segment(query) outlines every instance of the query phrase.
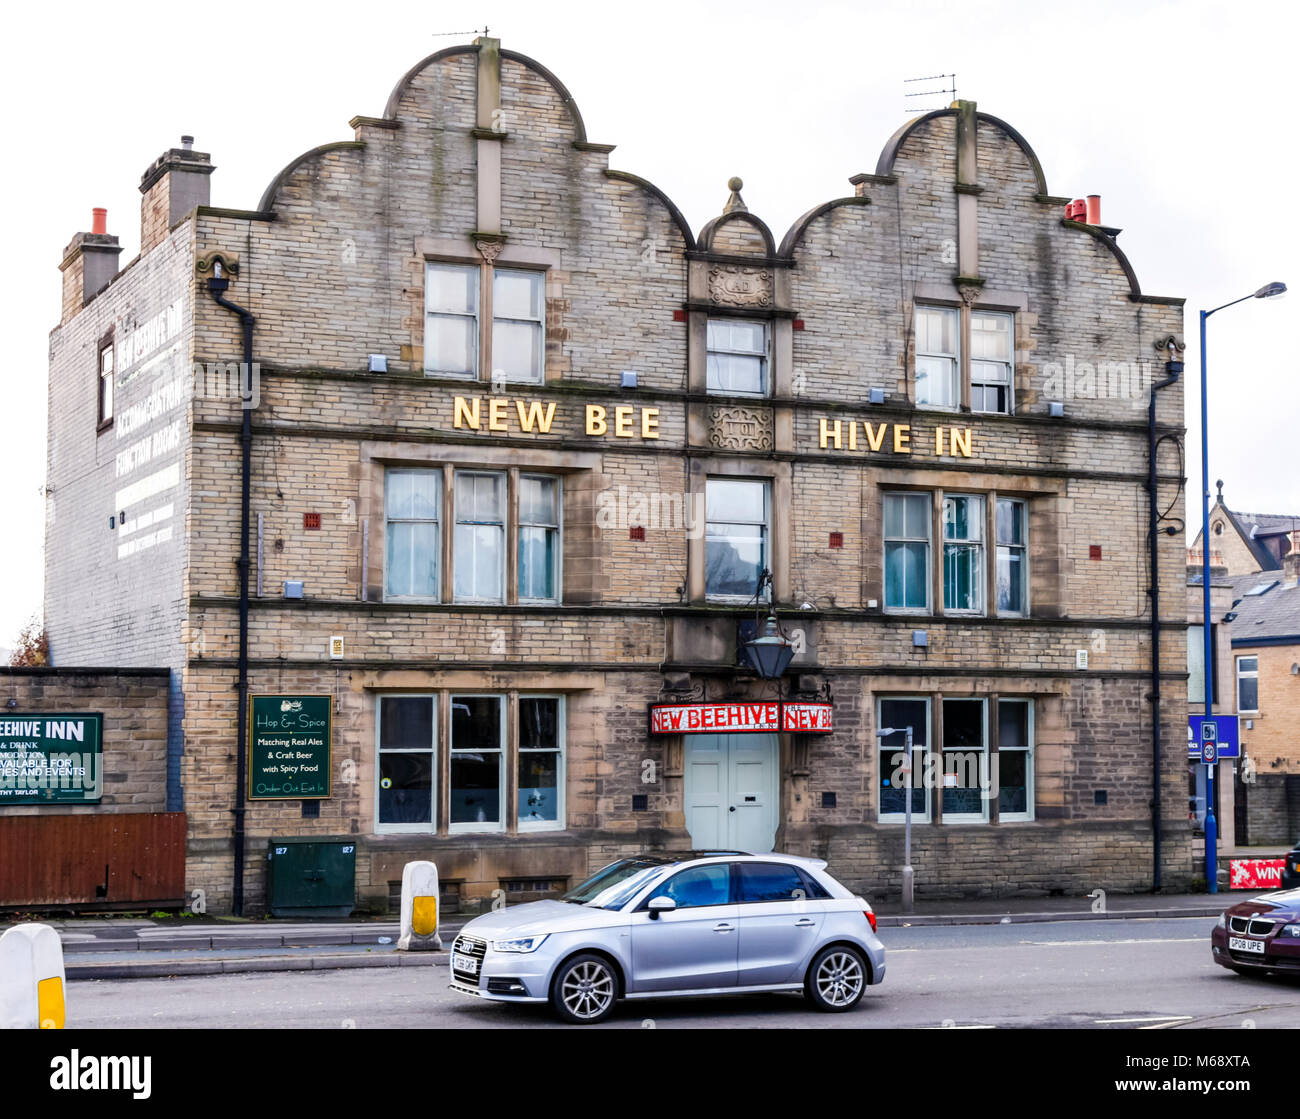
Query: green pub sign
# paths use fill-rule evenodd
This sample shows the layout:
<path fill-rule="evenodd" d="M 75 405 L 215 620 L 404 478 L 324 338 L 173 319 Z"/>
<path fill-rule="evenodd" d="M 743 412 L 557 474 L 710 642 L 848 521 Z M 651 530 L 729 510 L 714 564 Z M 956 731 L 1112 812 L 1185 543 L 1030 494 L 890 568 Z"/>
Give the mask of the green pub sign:
<path fill-rule="evenodd" d="M 331 796 L 332 695 L 282 696 L 250 696 L 250 734 L 249 799 L 325 799 Z"/>
<path fill-rule="evenodd" d="M 0 716 L 0 806 L 27 804 L 97 804 L 103 798 L 102 750 L 103 716 L 99 713 L 45 714 L 11 712 Z"/>

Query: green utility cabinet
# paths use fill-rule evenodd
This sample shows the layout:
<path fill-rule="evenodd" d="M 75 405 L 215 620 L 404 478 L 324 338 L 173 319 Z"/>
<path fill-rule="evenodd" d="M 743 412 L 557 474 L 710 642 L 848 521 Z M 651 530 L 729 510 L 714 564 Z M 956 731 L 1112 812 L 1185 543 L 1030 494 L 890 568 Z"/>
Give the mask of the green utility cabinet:
<path fill-rule="evenodd" d="M 348 837 L 283 837 L 268 839 L 268 897 L 271 914 L 275 917 L 347 917 L 355 908 L 355 863 L 356 839 Z"/>

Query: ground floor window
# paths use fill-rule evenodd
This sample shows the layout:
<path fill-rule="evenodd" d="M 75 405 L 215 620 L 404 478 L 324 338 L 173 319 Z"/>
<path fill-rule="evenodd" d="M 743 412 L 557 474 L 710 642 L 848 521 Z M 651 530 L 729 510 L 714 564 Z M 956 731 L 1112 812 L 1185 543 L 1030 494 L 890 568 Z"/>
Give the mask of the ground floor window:
<path fill-rule="evenodd" d="M 897 822 L 905 820 L 907 797 L 907 780 L 904 770 L 906 759 L 906 728 L 911 727 L 914 758 L 911 779 L 912 816 L 914 821 L 924 822 L 929 820 L 929 799 L 925 779 L 925 761 L 929 748 L 930 701 L 928 697 L 910 698 L 881 698 L 877 705 L 877 729 L 891 729 L 891 734 L 878 736 L 879 752 L 879 819 Z"/>
<path fill-rule="evenodd" d="M 376 831 L 477 832 L 560 829 L 564 827 L 564 700 L 562 696 L 524 694 L 512 701 L 509 695 L 442 692 L 430 694 L 380 695 L 377 700 Z M 440 781 L 445 782 L 445 801 L 440 795 Z M 513 767 L 516 781 L 506 781 Z"/>
<path fill-rule="evenodd" d="M 893 824 L 904 820 L 906 807 L 905 730 L 911 726 L 913 739 L 912 812 L 914 823 L 931 822 L 931 789 L 938 789 L 939 818 L 945 823 L 977 823 L 991 820 L 995 801 L 999 823 L 1034 820 L 1034 705 L 1032 699 L 1014 697 L 993 699 L 988 697 L 941 698 L 926 696 L 896 696 L 877 699 L 877 729 L 891 732 L 878 738 L 879 790 L 878 819 Z M 941 747 L 932 749 L 931 710 L 941 733 Z"/>
<path fill-rule="evenodd" d="M 1026 699 L 998 699 L 998 755 L 997 778 L 999 817 L 1001 821 L 1025 821 L 1034 819 L 1033 746 L 1033 703 Z"/>

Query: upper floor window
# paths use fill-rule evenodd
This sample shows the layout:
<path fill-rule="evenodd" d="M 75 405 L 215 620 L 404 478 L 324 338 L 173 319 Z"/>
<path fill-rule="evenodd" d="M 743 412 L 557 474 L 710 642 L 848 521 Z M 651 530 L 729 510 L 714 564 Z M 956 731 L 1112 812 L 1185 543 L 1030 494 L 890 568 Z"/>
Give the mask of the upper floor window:
<path fill-rule="evenodd" d="M 424 363 L 425 373 L 480 378 L 480 350 L 491 346 L 491 372 L 507 382 L 540 383 L 544 380 L 545 273 L 531 270 L 492 269 L 491 322 L 481 323 L 480 290 L 481 266 L 430 262 L 426 264 Z M 482 333 L 484 325 L 490 327 L 490 339 Z"/>
<path fill-rule="evenodd" d="M 1011 314 L 975 311 L 971 315 L 970 329 L 971 379 L 971 411 L 1011 414 L 1013 408 L 1013 319 Z"/>
<path fill-rule="evenodd" d="M 520 600 L 552 602 L 558 601 L 559 559 L 559 479 L 540 475 L 521 475 L 519 483 L 518 573 Z"/>
<path fill-rule="evenodd" d="M 479 268 L 474 266 L 428 263 L 426 267 L 425 297 L 426 301 L 424 350 L 424 368 L 426 372 L 472 377 L 478 374 L 478 334 Z"/>
<path fill-rule="evenodd" d="M 959 349 L 959 332 L 960 314 L 956 308 L 917 306 L 915 316 L 916 344 L 916 404 L 923 406 L 957 408 L 960 400 Z"/>
<path fill-rule="evenodd" d="M 943 502 L 943 578 L 945 611 L 982 613 L 984 608 L 983 524 L 984 516 L 984 501 L 982 497 L 970 495 L 945 495 Z"/>
<path fill-rule="evenodd" d="M 762 571 L 770 567 L 769 554 L 770 492 L 768 482 L 728 478 L 708 478 L 706 482 L 705 582 L 706 596 L 718 598 L 753 599 Z"/>
<path fill-rule="evenodd" d="M 102 427 L 111 423 L 113 418 L 114 398 L 114 347 L 111 337 L 100 344 L 98 359 L 97 403 L 97 424 Z"/>
<path fill-rule="evenodd" d="M 1237 679 L 1237 711 L 1242 712 L 1259 712 L 1259 677 L 1257 656 L 1243 656 L 1236 659 Z"/>
<path fill-rule="evenodd" d="M 438 599 L 439 595 L 440 543 L 439 529 L 442 477 L 441 471 L 421 470 L 392 470 L 387 473 L 385 500 L 386 522 L 386 592 L 389 597 Z"/>
<path fill-rule="evenodd" d="M 507 559 L 513 547 L 518 555 L 517 574 L 509 602 L 559 602 L 561 597 L 561 479 L 555 476 L 523 474 L 518 477 L 517 499 L 510 500 L 509 475 L 503 471 L 459 470 L 454 473 L 454 507 L 445 519 L 452 536 L 450 586 L 445 586 L 442 565 L 444 508 L 453 495 L 444 494 L 445 473 L 439 469 L 389 469 L 385 484 L 385 598 L 412 598 L 438 602 L 448 592 L 454 601 L 496 603 L 507 601 Z"/>
<path fill-rule="evenodd" d="M 721 394 L 766 395 L 768 391 L 768 332 L 766 323 L 747 320 L 709 319 L 707 325 L 707 392 Z"/>
<path fill-rule="evenodd" d="M 458 471 L 455 476 L 455 537 L 454 550 L 455 600 L 461 601 L 503 602 L 505 555 L 505 523 L 504 506 L 505 476 L 501 474 Z"/>
<path fill-rule="evenodd" d="M 884 499 L 885 608 L 925 612 L 929 606 L 929 562 L 931 507 L 930 493 L 888 493 Z"/>
<path fill-rule="evenodd" d="M 1027 583 L 1027 509 L 1024 501 L 999 498 L 996 507 L 997 559 L 997 609 L 1000 614 L 1022 615 L 1027 613 L 1028 596 Z"/>
<path fill-rule="evenodd" d="M 544 274 L 540 272 L 496 269 L 493 276 L 492 364 L 494 372 L 500 371 L 508 382 L 541 383 L 543 378 L 544 332 Z"/>

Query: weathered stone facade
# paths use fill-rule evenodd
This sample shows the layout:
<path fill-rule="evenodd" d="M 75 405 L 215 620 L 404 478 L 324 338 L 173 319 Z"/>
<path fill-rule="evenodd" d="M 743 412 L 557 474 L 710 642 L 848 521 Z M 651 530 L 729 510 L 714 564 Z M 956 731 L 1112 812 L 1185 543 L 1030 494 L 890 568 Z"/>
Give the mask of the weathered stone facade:
<path fill-rule="evenodd" d="M 263 905 L 265 840 L 282 834 L 356 835 L 359 902 L 383 907 L 406 859 L 434 858 L 453 905 L 575 881 L 610 857 L 651 846 L 715 845 L 690 834 L 688 737 L 648 735 L 646 706 L 659 700 L 770 700 L 774 686 L 736 669 L 738 625 L 755 608 L 709 595 L 703 515 L 709 477 L 767 483 L 766 553 L 776 614 L 799 646 L 784 693 L 830 700 L 833 733 L 776 735 L 775 848 L 825 857 L 838 877 L 870 896 L 898 888 L 902 826 L 879 819 L 883 773 L 875 739 L 880 697 L 925 698 L 939 750 L 945 699 L 983 700 L 987 755 L 998 753 L 998 697 L 1030 702 L 1033 764 L 1028 819 L 1002 820 L 996 796 L 979 823 L 942 823 L 944 789 L 928 790 L 929 820 L 914 826 L 913 855 L 921 895 L 1149 888 L 1152 790 L 1145 388 L 1072 378 L 1081 367 L 1122 366 L 1149 387 L 1158 340 L 1182 332 L 1181 300 L 1144 296 L 1110 231 L 1065 220 L 1027 143 L 968 102 L 912 122 L 889 141 L 873 174 L 853 176 L 854 193 L 810 210 L 780 241 L 744 206 L 736 180 L 724 214 L 694 235 L 670 200 L 646 181 L 608 167 L 610 147 L 589 141 L 573 98 L 544 68 L 485 39 L 426 58 L 399 82 L 382 117 L 354 119 L 355 139 L 317 149 L 284 169 L 253 212 L 198 207 L 54 335 L 56 348 L 95 334 L 159 262 L 179 247 L 190 362 L 239 362 L 240 322 L 208 295 L 214 259 L 233 280 L 227 295 L 256 316 L 251 508 L 259 541 L 247 652 L 253 693 L 334 696 L 334 795 L 309 819 L 297 800 L 250 802 L 245 860 L 249 909 Z M 175 501 L 185 614 L 134 620 L 121 639 L 162 643 L 183 662 L 184 753 L 179 772 L 190 836 L 189 877 L 215 912 L 230 904 L 237 704 L 241 401 L 207 396 L 189 401 Z M 522 474 L 561 479 L 562 592 L 554 605 L 519 600 L 518 523 L 503 524 L 505 601 L 456 602 L 452 590 L 455 474 L 466 470 L 498 472 L 515 510 Z M 941 410 L 916 405 L 915 306 L 951 308 L 967 337 L 972 311 L 1014 316 L 1014 388 L 1008 414 L 972 413 L 970 343 L 960 359 L 961 402 Z M 993 512 L 998 494 L 1025 503 L 1029 607 L 1016 617 L 944 612 L 943 493 L 984 498 L 984 598 L 997 598 Z M 1174 607 L 1161 636 L 1165 883 L 1185 884 L 1196 872 L 1187 822 L 1182 543 L 1161 537 L 1161 592 Z M 433 820 L 421 832 L 379 821 L 378 703 L 397 695 L 434 695 Z M 502 825 L 495 833 L 450 826 L 452 697 L 504 696 Z M 397 469 L 442 473 L 440 602 L 389 594 L 385 478 Z M 519 698 L 563 696 L 563 814 L 551 831 L 519 827 Z M 432 261 L 477 269 L 477 379 L 426 372 L 426 266 Z M 503 270 L 542 275 L 543 379 L 503 385 L 492 377 L 494 275 Z M 930 505 L 929 606 L 900 616 L 886 605 L 883 494 L 924 493 Z M 710 318 L 763 326 L 765 391 L 747 395 L 709 387 Z M 75 618 L 59 606 L 72 591 L 52 577 L 49 609 L 55 653 L 116 620 L 109 599 Z M 87 421 L 54 399 L 93 383 L 84 357 L 52 363 L 51 442 Z M 1182 432 L 1182 386 L 1158 394 L 1160 430 Z M 1161 508 L 1178 492 L 1178 456 L 1168 442 L 1159 462 Z M 52 536 L 52 563 L 76 566 L 79 557 Z M 303 601 L 284 601 L 285 580 L 304 580 Z"/>

